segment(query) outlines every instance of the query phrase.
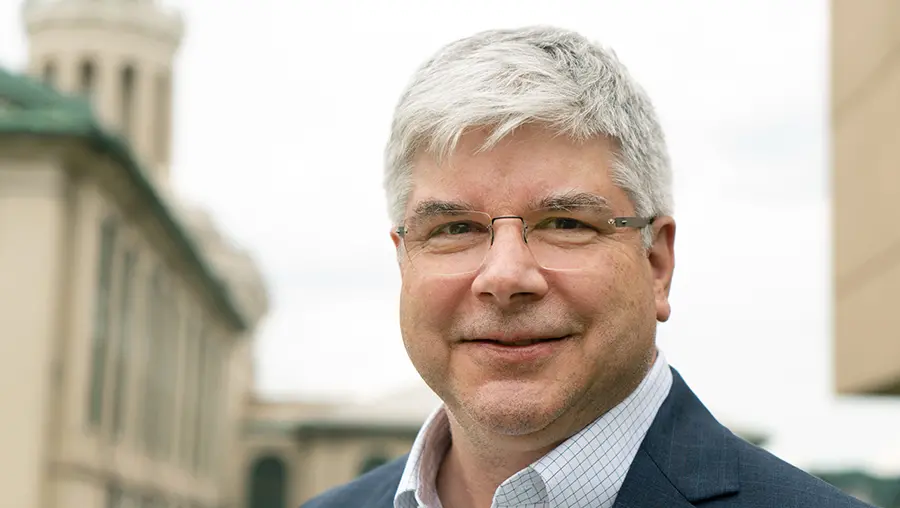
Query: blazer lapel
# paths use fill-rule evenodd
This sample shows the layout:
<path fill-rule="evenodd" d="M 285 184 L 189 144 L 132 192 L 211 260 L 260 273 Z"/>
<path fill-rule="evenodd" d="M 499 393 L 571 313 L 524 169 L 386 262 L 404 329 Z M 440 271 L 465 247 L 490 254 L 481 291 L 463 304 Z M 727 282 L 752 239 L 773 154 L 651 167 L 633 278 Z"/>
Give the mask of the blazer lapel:
<path fill-rule="evenodd" d="M 689 507 L 704 500 L 737 492 L 739 488 L 739 456 L 733 440 L 737 438 L 727 429 L 717 422 L 686 384 L 676 370 L 672 368 L 673 382 L 669 396 L 665 400 L 638 451 L 617 498 L 614 508 Z"/>
<path fill-rule="evenodd" d="M 394 508 L 394 498 L 396 486 L 394 490 L 384 491 L 377 495 L 369 498 L 369 502 L 364 506 L 374 508 Z"/>
<path fill-rule="evenodd" d="M 616 499 L 613 508 L 692 508 L 693 506 L 668 480 L 642 447 L 637 454 Z"/>

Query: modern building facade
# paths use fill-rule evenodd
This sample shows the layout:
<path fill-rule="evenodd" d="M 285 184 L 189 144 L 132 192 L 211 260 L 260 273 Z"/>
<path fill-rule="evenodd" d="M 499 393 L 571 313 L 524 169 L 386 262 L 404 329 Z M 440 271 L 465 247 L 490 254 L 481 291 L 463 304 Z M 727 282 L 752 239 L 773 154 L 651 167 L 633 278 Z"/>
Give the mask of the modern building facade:
<path fill-rule="evenodd" d="M 857 1 L 851 0 L 831 0 L 831 100 L 834 281 L 835 345 L 834 350 L 836 389 L 841 394 L 900 394 L 900 315 L 897 288 L 900 284 L 900 170 L 900 57 L 900 3 L 890 0 Z"/>

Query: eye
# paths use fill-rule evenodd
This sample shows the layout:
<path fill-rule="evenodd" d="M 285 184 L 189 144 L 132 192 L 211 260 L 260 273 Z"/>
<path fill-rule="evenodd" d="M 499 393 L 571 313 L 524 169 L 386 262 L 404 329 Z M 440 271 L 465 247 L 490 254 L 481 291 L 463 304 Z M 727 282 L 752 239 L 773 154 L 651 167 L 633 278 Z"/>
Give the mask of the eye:
<path fill-rule="evenodd" d="M 536 225 L 536 228 L 551 229 L 569 229 L 590 228 L 590 226 L 574 218 L 561 217 L 546 218 Z"/>
<path fill-rule="evenodd" d="M 434 229 L 431 236 L 445 235 L 454 236 L 463 235 L 463 234 L 480 232 L 483 228 L 482 226 L 476 223 L 468 221 L 462 221 L 458 222 L 453 222 L 445 224 Z"/>

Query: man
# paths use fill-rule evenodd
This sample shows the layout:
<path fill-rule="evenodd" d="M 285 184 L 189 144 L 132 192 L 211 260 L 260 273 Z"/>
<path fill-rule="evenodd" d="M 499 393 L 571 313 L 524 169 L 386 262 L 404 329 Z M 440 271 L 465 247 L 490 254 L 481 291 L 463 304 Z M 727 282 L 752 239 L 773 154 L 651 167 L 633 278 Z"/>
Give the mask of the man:
<path fill-rule="evenodd" d="M 386 188 L 402 280 L 400 319 L 403 341 L 414 366 L 445 403 L 425 423 L 409 455 L 304 504 L 308 508 L 667 507 L 856 507 L 865 505 L 734 436 L 711 416 L 655 345 L 656 324 L 670 317 L 668 296 L 673 274 L 675 225 L 672 215 L 671 178 L 665 142 L 650 101 L 612 54 L 569 31 L 543 27 L 484 32 L 446 46 L 418 71 L 397 106 L 386 154 Z"/>

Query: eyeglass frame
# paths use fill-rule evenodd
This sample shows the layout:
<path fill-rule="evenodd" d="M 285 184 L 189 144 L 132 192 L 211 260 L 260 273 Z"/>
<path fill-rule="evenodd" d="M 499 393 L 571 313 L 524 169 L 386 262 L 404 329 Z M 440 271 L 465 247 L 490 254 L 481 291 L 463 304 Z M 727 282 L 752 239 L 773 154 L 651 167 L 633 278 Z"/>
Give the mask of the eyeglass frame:
<path fill-rule="evenodd" d="M 645 217 L 631 216 L 618 216 L 607 219 L 607 223 L 617 229 L 627 228 L 640 230 L 653 224 L 657 220 L 658 216 Z M 490 223 L 487 225 L 491 235 L 488 249 L 492 248 L 495 236 L 494 222 L 503 219 L 519 219 L 522 223 L 522 234 L 523 242 L 528 246 L 528 224 L 525 217 L 517 215 L 509 215 L 491 216 L 485 212 L 477 212 L 490 218 Z M 406 243 L 406 234 L 410 231 L 405 225 L 397 226 L 395 232 L 402 241 Z"/>

